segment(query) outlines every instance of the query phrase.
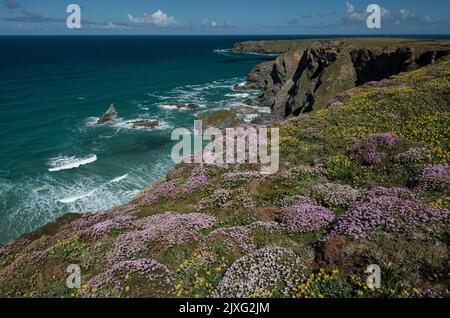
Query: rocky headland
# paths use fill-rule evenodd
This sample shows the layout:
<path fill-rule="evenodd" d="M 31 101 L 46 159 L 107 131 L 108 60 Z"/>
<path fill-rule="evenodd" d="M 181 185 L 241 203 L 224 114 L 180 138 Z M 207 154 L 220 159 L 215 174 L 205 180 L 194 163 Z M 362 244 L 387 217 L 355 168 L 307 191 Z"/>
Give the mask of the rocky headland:
<path fill-rule="evenodd" d="M 239 90 L 250 89 L 262 90 L 263 94 L 258 98 L 247 101 L 249 104 L 264 107 L 270 107 L 274 117 L 283 118 L 291 115 L 295 116 L 310 111 L 327 107 L 330 100 L 339 99 L 339 94 L 354 87 L 363 85 L 370 82 L 385 80 L 402 72 L 411 71 L 430 64 L 450 54 L 450 41 L 437 41 L 394 39 L 334 39 L 332 40 L 299 40 L 248 42 L 238 43 L 230 50 L 236 52 L 252 52 L 264 54 L 276 53 L 280 55 L 274 60 L 262 63 L 257 65 L 248 76 L 246 84 L 238 87 Z"/>

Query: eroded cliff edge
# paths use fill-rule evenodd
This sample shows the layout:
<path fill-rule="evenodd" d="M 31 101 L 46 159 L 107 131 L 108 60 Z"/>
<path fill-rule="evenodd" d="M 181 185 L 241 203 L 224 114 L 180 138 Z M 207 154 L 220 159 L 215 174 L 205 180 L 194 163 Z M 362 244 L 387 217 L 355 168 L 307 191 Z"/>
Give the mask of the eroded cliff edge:
<path fill-rule="evenodd" d="M 250 104 L 265 107 L 271 107 L 273 118 L 284 118 L 292 115 L 296 116 L 309 111 L 326 107 L 330 103 L 339 103 L 340 93 L 349 89 L 376 81 L 385 80 L 402 72 L 411 71 L 430 64 L 450 54 L 450 41 L 394 39 L 334 39 L 330 40 L 304 40 L 245 42 L 238 43 L 230 50 L 234 52 L 250 52 L 262 54 L 280 54 L 275 60 L 262 63 L 257 65 L 248 76 L 246 85 L 239 89 L 257 89 L 263 91 L 262 95 L 255 99 L 246 101 Z"/>

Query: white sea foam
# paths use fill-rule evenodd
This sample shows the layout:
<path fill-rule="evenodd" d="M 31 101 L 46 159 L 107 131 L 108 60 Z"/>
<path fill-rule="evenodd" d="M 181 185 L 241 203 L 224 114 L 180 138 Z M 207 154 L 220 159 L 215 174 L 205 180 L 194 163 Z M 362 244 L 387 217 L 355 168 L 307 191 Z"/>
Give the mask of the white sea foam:
<path fill-rule="evenodd" d="M 69 156 L 61 156 L 51 159 L 49 163 L 51 167 L 47 171 L 53 172 L 77 168 L 83 165 L 89 164 L 94 162 L 98 159 L 96 155 L 90 155 L 89 157 L 83 158 L 78 158 L 75 156 L 67 157 Z"/>
<path fill-rule="evenodd" d="M 44 224 L 68 212 L 80 213 L 102 211 L 129 202 L 139 191 L 150 183 L 162 178 L 168 169 L 173 164 L 170 154 L 157 160 L 153 158 L 147 161 L 129 168 L 128 164 L 121 169 L 127 169 L 128 177 L 120 182 L 111 182 L 114 177 L 117 181 L 123 173 L 118 173 L 106 179 L 103 174 L 96 172 L 89 173 L 85 171 L 80 175 L 76 174 L 71 176 L 61 173 L 54 173 L 46 171 L 38 176 L 25 176 L 13 182 L 0 176 L 0 210 L 5 212 L 2 218 L 3 234 L 8 237 L 17 237 L 23 233 L 32 231 Z"/>
<path fill-rule="evenodd" d="M 172 97 L 157 94 L 155 93 L 147 93 L 148 96 L 156 98 L 163 100 L 167 100 L 171 98 Z"/>
<path fill-rule="evenodd" d="M 164 130 L 173 128 L 174 127 L 165 121 L 158 118 L 135 118 L 133 119 L 127 119 L 129 120 L 122 119 L 118 120 L 113 123 L 113 127 L 120 129 L 133 130 Z M 146 127 L 133 127 L 133 122 L 137 121 L 141 121 L 142 120 L 157 120 L 159 124 L 158 126 L 152 128 Z"/>
<path fill-rule="evenodd" d="M 97 126 L 97 122 L 99 118 L 100 117 L 88 117 L 85 122 L 86 124 L 86 126 L 93 127 L 93 126 Z"/>
<path fill-rule="evenodd" d="M 215 49 L 214 52 L 216 53 L 220 53 L 218 54 L 223 53 L 227 53 L 231 51 L 228 49 Z"/>
<path fill-rule="evenodd" d="M 246 98 L 250 96 L 250 94 L 246 93 L 231 93 L 224 95 L 228 97 L 242 98 Z"/>
<path fill-rule="evenodd" d="M 158 105 L 160 108 L 168 110 L 177 110 L 181 111 L 190 110 L 194 110 L 196 109 L 191 109 L 187 107 L 177 107 L 176 105 L 170 104 L 162 104 Z M 203 108 L 207 106 L 204 104 L 199 104 L 195 103 L 196 106 L 197 104 L 199 108 Z"/>
<path fill-rule="evenodd" d="M 242 82 L 241 82 L 235 85 L 232 85 L 231 88 L 232 90 L 236 92 L 237 91 L 241 91 L 235 88 L 236 87 L 244 87 L 248 84 L 247 83 L 246 81 Z"/>
<path fill-rule="evenodd" d="M 177 110 L 178 108 L 177 106 L 168 104 L 162 104 L 158 106 L 160 107 L 167 110 Z"/>
<path fill-rule="evenodd" d="M 96 190 L 94 189 L 88 193 L 76 196 L 60 199 L 58 200 L 59 202 L 67 204 L 75 202 L 86 197 L 88 197 L 95 193 Z"/>
<path fill-rule="evenodd" d="M 121 181 L 127 178 L 128 176 L 128 174 L 126 174 L 115 178 L 110 181 L 112 183 L 116 183 Z"/>
<path fill-rule="evenodd" d="M 260 113 L 271 113 L 271 108 L 269 107 L 253 106 L 246 106 L 253 109 Z"/>
<path fill-rule="evenodd" d="M 114 137 L 115 135 L 116 134 L 112 135 L 99 135 L 99 139 L 109 139 Z"/>

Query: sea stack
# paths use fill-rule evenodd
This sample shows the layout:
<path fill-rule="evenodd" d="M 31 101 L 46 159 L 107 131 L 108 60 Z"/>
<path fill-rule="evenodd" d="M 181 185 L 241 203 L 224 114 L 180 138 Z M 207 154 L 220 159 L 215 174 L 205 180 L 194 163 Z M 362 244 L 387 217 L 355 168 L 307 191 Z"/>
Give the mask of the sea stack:
<path fill-rule="evenodd" d="M 97 124 L 102 124 L 106 123 L 110 121 L 117 120 L 118 118 L 118 114 L 113 103 L 112 103 L 107 111 L 98 119 Z"/>

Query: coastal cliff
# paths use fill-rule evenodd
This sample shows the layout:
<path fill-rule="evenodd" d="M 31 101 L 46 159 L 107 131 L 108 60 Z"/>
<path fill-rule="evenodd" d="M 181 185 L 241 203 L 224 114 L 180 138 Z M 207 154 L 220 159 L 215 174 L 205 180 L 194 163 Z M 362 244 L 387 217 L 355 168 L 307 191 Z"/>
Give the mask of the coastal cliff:
<path fill-rule="evenodd" d="M 316 47 L 298 47 L 305 42 L 274 43 L 284 49 L 277 52 L 270 42 L 235 45 L 235 50 L 249 50 L 264 53 L 282 53 L 276 60 L 258 65 L 249 76 L 246 86 L 264 91 L 257 101 L 280 117 L 292 116 L 275 126 L 280 129 L 280 169 L 275 175 L 261 175 L 259 165 L 176 165 L 160 183 L 149 186 L 128 204 L 97 213 L 67 214 L 36 231 L 0 247 L 0 297 L 356 297 L 448 297 L 450 286 L 448 274 L 450 222 L 449 182 L 450 178 L 448 139 L 450 104 L 450 61 L 447 42 L 406 42 L 408 46 L 379 44 L 355 46 L 354 41 L 334 40 L 342 44 L 331 48 L 328 41 L 320 40 Z M 383 277 L 382 288 L 372 291 L 364 287 L 366 267 L 370 264 L 379 264 Z M 76 289 L 66 288 L 67 268 L 70 264 L 80 265 L 82 285 Z M 327 99 L 334 97 L 340 99 L 328 104 Z"/>
<path fill-rule="evenodd" d="M 296 116 L 314 109 L 319 109 L 327 107 L 329 101 L 334 101 L 340 92 L 375 81 L 385 80 L 402 72 L 410 71 L 432 63 L 450 54 L 450 41 L 418 41 L 395 39 L 336 39 L 334 40 L 304 40 L 245 42 L 236 44 L 231 50 L 235 52 L 253 52 L 263 54 L 281 54 L 273 61 L 265 62 L 256 66 L 248 76 L 246 85 L 240 89 L 258 89 L 264 93 L 258 98 L 247 102 L 251 104 L 271 108 L 273 116 L 283 118 L 291 115 Z"/>

